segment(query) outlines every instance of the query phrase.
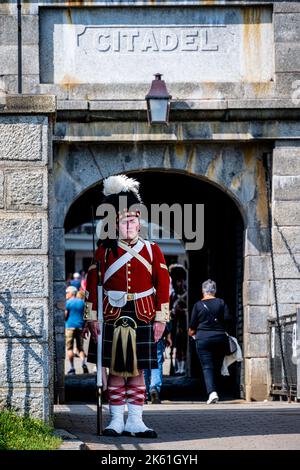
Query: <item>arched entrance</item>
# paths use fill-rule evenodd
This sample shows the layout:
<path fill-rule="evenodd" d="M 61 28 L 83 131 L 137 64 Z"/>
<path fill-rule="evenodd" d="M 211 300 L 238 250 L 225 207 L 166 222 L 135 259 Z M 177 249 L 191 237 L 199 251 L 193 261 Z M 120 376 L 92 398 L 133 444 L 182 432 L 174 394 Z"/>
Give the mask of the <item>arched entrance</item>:
<path fill-rule="evenodd" d="M 123 145 L 62 145 L 56 148 L 54 162 L 55 184 L 54 220 L 54 235 L 60 239 L 64 236 L 64 232 L 91 219 L 91 205 L 97 207 L 101 199 L 101 180 L 111 174 L 126 173 L 136 177 L 141 181 L 144 203 L 202 203 L 205 207 L 205 243 L 203 249 L 188 254 L 189 262 L 189 311 L 199 294 L 199 287 L 202 281 L 209 277 L 214 278 L 218 285 L 218 294 L 225 298 L 235 319 L 234 331 L 242 344 L 247 342 L 247 331 L 245 327 L 243 336 L 243 310 L 248 316 L 250 309 L 242 296 L 242 284 L 249 290 L 251 275 L 248 261 L 247 272 L 243 274 L 243 260 L 249 260 L 258 245 L 262 244 L 267 225 L 266 197 L 264 189 L 264 170 L 262 162 L 262 155 L 267 149 L 250 144 L 236 146 L 225 144 L 164 145 L 154 144 Z M 55 297 L 60 300 L 55 304 L 57 314 L 64 297 L 64 287 L 65 273 L 61 257 L 56 269 L 57 275 L 54 282 Z M 240 374 L 233 374 L 229 387 L 231 396 L 240 396 Z M 192 375 L 200 374 L 196 357 L 192 350 L 190 369 Z"/>
<path fill-rule="evenodd" d="M 243 316 L 242 310 L 243 238 L 244 224 L 239 210 L 235 202 L 229 196 L 206 180 L 185 174 L 181 172 L 147 170 L 140 172 L 131 172 L 130 176 L 137 178 L 141 183 L 141 196 L 150 213 L 150 205 L 166 203 L 170 206 L 175 203 L 180 205 L 189 204 L 204 204 L 204 246 L 200 249 L 186 251 L 188 268 L 189 289 L 188 318 L 190 316 L 194 302 L 199 299 L 201 283 L 208 278 L 216 280 L 218 288 L 218 295 L 224 298 L 230 309 L 233 319 L 231 334 L 238 335 L 241 345 L 243 340 L 242 331 Z M 101 200 L 102 190 L 102 183 L 100 182 L 90 188 L 73 203 L 68 212 L 65 221 L 66 232 L 80 225 L 91 222 L 91 207 L 95 210 Z M 222 381 L 221 395 L 232 398 L 239 397 L 240 374 L 238 369 L 232 369 L 230 378 Z M 190 339 L 188 358 L 188 376 L 202 379 L 202 374 L 196 353 L 194 342 Z M 89 247 L 83 260 L 82 266 L 78 263 L 73 265 L 75 270 L 84 269 L 88 256 L 92 254 L 92 234 L 84 236 L 85 244 L 89 238 Z M 199 398 L 205 397 L 204 383 L 200 380 Z M 66 271 L 72 260 L 68 251 Z M 166 249 L 166 258 L 171 260 Z"/>

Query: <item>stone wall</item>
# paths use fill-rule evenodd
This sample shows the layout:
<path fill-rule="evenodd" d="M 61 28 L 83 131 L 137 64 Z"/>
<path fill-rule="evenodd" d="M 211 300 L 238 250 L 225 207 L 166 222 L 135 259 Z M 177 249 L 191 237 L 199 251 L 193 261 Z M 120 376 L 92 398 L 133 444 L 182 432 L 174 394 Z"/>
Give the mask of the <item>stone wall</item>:
<path fill-rule="evenodd" d="M 279 306 L 279 313 L 282 315 L 296 313 L 296 308 L 300 306 L 300 205 L 299 201 L 300 189 L 300 141 L 276 141 L 273 159 L 273 198 L 272 202 L 273 210 L 273 233 L 275 260 L 275 267 L 277 282 L 277 290 Z"/>
<path fill-rule="evenodd" d="M 272 314 L 273 298 L 268 239 L 265 180 L 261 157 L 263 151 L 273 151 L 273 210 L 274 220 L 273 233 L 280 314 L 293 312 L 300 303 L 298 262 L 300 258 L 299 213 L 299 135 L 300 61 L 299 46 L 300 3 L 277 1 L 261 3 L 249 0 L 237 2 L 185 0 L 115 1 L 112 9 L 110 0 L 67 2 L 46 1 L 23 2 L 23 92 L 37 95 L 34 110 L 24 104 L 22 114 L 17 101 L 0 114 L 0 220 L 1 318 L 1 358 L 10 368 L 1 363 L 1 399 L 3 403 L 19 404 L 23 410 L 31 407 L 36 415 L 49 416 L 51 382 L 54 370 L 49 373 L 52 327 L 49 314 L 54 309 L 57 344 L 59 395 L 63 401 L 64 315 L 64 217 L 75 198 L 104 177 L 118 172 L 151 168 L 189 172 L 217 184 L 239 202 L 246 215 L 244 283 L 243 288 L 246 399 L 253 400 L 267 398 L 270 378 L 267 318 Z M 95 17 L 108 24 L 125 27 L 131 24 L 146 28 L 147 45 L 155 46 L 147 29 L 149 25 L 164 26 L 170 19 L 190 25 L 196 11 L 194 30 L 183 36 L 185 48 L 194 49 L 193 37 L 202 37 L 199 52 L 206 54 L 204 61 L 205 73 L 199 75 L 199 62 L 191 60 L 186 67 L 156 70 L 167 63 L 161 50 L 154 53 L 155 72 L 163 72 L 169 91 L 173 97 L 169 127 L 157 130 L 147 126 L 144 99 L 153 76 L 142 76 L 143 66 L 132 82 L 132 64 L 129 60 L 118 74 L 106 63 L 106 77 L 101 84 L 97 73 L 104 51 L 95 50 L 95 39 L 86 42 L 82 60 L 92 60 L 83 84 L 80 75 L 60 74 L 60 65 L 72 66 L 78 60 L 75 33 L 82 36 Z M 17 32 L 16 1 L 0 3 L 0 96 L 17 92 Z M 48 140 L 51 129 L 46 106 L 41 93 L 51 93 L 57 96 L 59 114 L 53 137 L 57 145 L 57 169 L 54 189 L 51 183 L 51 149 Z M 209 27 L 223 22 L 236 44 L 231 44 L 225 30 L 219 28 L 213 38 L 208 31 L 203 34 L 195 29 L 205 20 Z M 229 145 L 228 158 L 232 158 L 237 170 L 243 167 L 239 175 L 234 170 L 231 176 L 219 155 L 224 143 Z M 48 227 L 54 228 L 54 301 L 52 305 L 52 265 Z M 185 149 L 195 143 L 195 152 L 185 152 L 185 159 L 176 150 L 176 144 Z M 253 154 L 244 153 L 242 146 L 246 142 L 255 149 Z M 91 4 L 106 14 L 94 17 Z M 68 54 L 64 55 L 62 38 L 66 41 Z M 53 37 L 57 39 L 55 53 L 51 47 Z M 230 145 L 239 149 L 237 159 Z M 234 47 L 243 48 L 237 56 Z M 14 360 L 22 362 L 19 371 Z M 218 60 L 218 52 L 223 53 L 222 60 Z M 224 67 L 232 63 L 232 71 Z M 220 170 L 221 182 L 215 168 Z M 51 26 L 58 19 L 56 28 Z M 223 46 L 228 48 L 226 56 Z"/>
<path fill-rule="evenodd" d="M 55 109 L 54 97 L 11 97 L 6 100 L 6 105 L 0 109 L 0 210 L 1 214 L 0 229 L 0 383 L 0 406 L 13 407 L 23 414 L 29 413 L 34 416 L 49 421 L 52 413 L 53 395 L 53 364 L 52 285 L 52 272 L 49 218 L 49 185 L 51 181 L 51 141 L 52 127 L 50 115 Z"/>
<path fill-rule="evenodd" d="M 71 2 L 43 1 L 24 2 L 22 7 L 23 55 L 23 87 L 25 93 L 54 93 L 60 102 L 61 109 L 67 108 L 88 109 L 88 101 L 102 100 L 144 100 L 153 74 L 159 67 L 169 86 L 169 90 L 176 100 L 192 100 L 197 107 L 197 100 L 208 99 L 267 99 L 290 98 L 300 74 L 299 45 L 299 31 L 300 3 L 294 2 L 269 1 L 262 4 L 249 0 L 231 3 L 217 0 L 213 2 L 189 0 L 177 0 L 165 2 L 163 0 L 126 2 L 116 0 L 112 9 L 110 0 Z M 17 93 L 17 14 L 16 1 L 0 2 L 0 87 L 8 93 Z M 154 32 L 144 40 L 137 36 L 137 49 L 116 57 L 112 54 L 112 47 L 106 52 L 106 42 L 97 48 L 93 30 L 97 35 L 97 28 L 83 29 L 96 23 L 101 28 L 107 24 L 125 27 L 133 24 L 144 28 L 150 26 Z M 162 32 L 170 34 L 179 44 L 170 54 L 162 52 L 155 34 L 158 26 L 163 26 Z M 172 58 L 181 44 L 186 55 L 196 54 L 183 68 L 174 67 Z M 139 59 L 137 68 L 131 64 L 131 57 L 139 53 L 138 40 L 142 40 L 145 50 Z M 172 23 L 181 26 L 181 31 L 174 29 L 166 30 L 172 18 Z M 76 69 L 68 68 L 82 54 Z M 108 80 L 102 73 L 102 63 L 107 68 Z M 51 45 L 58 42 L 62 43 L 54 53 Z M 87 44 L 78 42 L 77 33 L 83 41 L 86 37 Z M 119 71 L 120 61 L 129 56 Z M 185 21 L 190 27 L 186 32 Z M 137 31 L 130 31 L 131 38 Z M 82 74 L 77 72 L 82 65 Z M 232 66 L 226 71 L 228 62 Z M 135 70 L 134 78 L 129 76 Z M 61 75 L 65 67 L 67 72 Z M 195 31 L 190 28 L 195 24 Z M 196 29 L 201 24 L 201 31 Z"/>

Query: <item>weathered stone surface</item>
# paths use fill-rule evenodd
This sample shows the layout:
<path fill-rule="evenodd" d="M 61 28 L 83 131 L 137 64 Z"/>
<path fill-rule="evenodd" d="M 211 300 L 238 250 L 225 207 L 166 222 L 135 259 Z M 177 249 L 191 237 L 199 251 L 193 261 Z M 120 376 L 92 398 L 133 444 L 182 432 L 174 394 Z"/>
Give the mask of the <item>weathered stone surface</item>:
<path fill-rule="evenodd" d="M 54 320 L 55 326 L 62 327 L 65 325 L 65 309 L 63 308 L 54 308 Z"/>
<path fill-rule="evenodd" d="M 31 171 L 27 170 L 22 172 L 18 171 L 6 171 L 7 197 L 7 209 L 28 209 L 37 207 L 46 208 L 48 203 L 47 184 L 47 174 L 44 170 L 36 171 L 37 170 Z"/>
<path fill-rule="evenodd" d="M 248 280 L 262 280 L 267 281 L 265 280 L 271 279 L 271 273 L 270 256 L 247 256 L 245 259 L 245 266 L 244 264 L 245 275 Z"/>
<path fill-rule="evenodd" d="M 280 226 L 278 227 L 273 227 L 272 231 L 273 233 L 273 249 L 275 254 L 284 253 L 291 253 L 295 254 L 300 253 L 300 231 L 298 227 L 288 227 Z"/>
<path fill-rule="evenodd" d="M 63 227 L 64 225 L 65 217 L 67 213 L 68 205 L 67 206 L 67 201 L 64 202 L 55 200 L 55 201 L 50 208 L 50 210 L 52 213 L 54 224 L 57 227 Z"/>
<path fill-rule="evenodd" d="M 0 171 L 0 208 L 3 208 L 4 206 L 4 176 L 3 171 Z"/>
<path fill-rule="evenodd" d="M 277 254 L 274 259 L 275 263 L 275 271 L 277 279 L 287 279 L 300 278 L 300 254 Z"/>
<path fill-rule="evenodd" d="M 247 281 L 243 283 L 243 291 L 244 305 L 268 305 L 270 298 L 270 281 L 265 281 Z"/>
<path fill-rule="evenodd" d="M 50 410 L 50 398 L 48 390 L 40 387 L 33 390 L 30 386 L 26 387 L 24 383 L 23 388 L 18 388 L 13 386 L 0 388 L 0 408 L 9 408 L 11 405 L 21 415 L 29 415 L 41 420 L 50 421 L 52 414 L 52 410 Z"/>
<path fill-rule="evenodd" d="M 165 142 L 174 143 L 189 142 L 196 143 L 200 140 L 209 142 L 222 140 L 227 141 L 241 140 L 250 141 L 257 140 L 261 141 L 265 139 L 271 140 L 275 138 L 295 139 L 299 135 L 300 125 L 297 120 L 288 120 L 278 119 L 278 115 L 274 114 L 277 120 L 275 123 L 269 120 L 260 121 L 256 120 L 261 118 L 261 113 L 251 102 L 252 109 L 235 110 L 235 115 L 228 121 L 228 114 L 221 116 L 222 120 L 213 120 L 207 110 L 201 110 L 202 120 L 194 120 L 183 122 L 171 121 L 168 127 L 163 125 L 149 126 L 146 121 L 146 113 L 144 121 L 132 121 L 132 114 L 128 120 L 111 122 L 105 121 L 81 122 L 65 122 L 60 121 L 56 123 L 54 141 L 59 142 L 98 142 L 125 144 L 135 142 Z M 262 141 L 260 157 L 265 150 L 271 152 L 271 147 L 266 145 L 262 148 Z M 294 119 L 298 116 L 298 103 L 291 105 L 295 108 Z M 256 113 L 248 123 L 250 111 Z M 270 119 L 270 112 L 268 108 L 266 118 Z M 237 147 L 233 153 L 239 152 Z"/>
<path fill-rule="evenodd" d="M 65 280 L 65 256 L 54 256 L 53 259 L 53 280 L 56 281 L 61 281 Z"/>
<path fill-rule="evenodd" d="M 0 116 L 0 160 L 25 161 L 38 161 L 42 159 L 42 125 L 46 123 L 45 118 L 33 117 L 23 116 L 25 117 L 4 117 Z"/>
<path fill-rule="evenodd" d="M 245 387 L 245 393 L 246 401 L 250 402 L 255 401 L 253 402 L 257 401 L 260 402 L 268 399 L 269 397 L 269 392 L 270 388 L 268 384 L 258 383 L 259 384 L 247 385 Z"/>
<path fill-rule="evenodd" d="M 278 303 L 278 311 L 280 316 L 293 315 L 296 313 L 296 309 L 297 307 L 295 303 Z M 276 313 L 275 303 L 273 302 L 271 309 L 271 317 L 274 318 L 275 318 L 277 314 Z"/>
<path fill-rule="evenodd" d="M 276 71 L 276 77 L 275 90 L 274 95 L 278 97 L 285 97 L 288 99 L 298 100 L 295 102 L 299 103 L 300 98 L 299 93 L 299 88 L 300 72 L 280 72 Z"/>
<path fill-rule="evenodd" d="M 245 358 L 245 363 L 246 361 L 245 368 L 245 380 L 246 384 L 268 384 L 268 358 Z"/>
<path fill-rule="evenodd" d="M 47 257 L 29 256 L 9 257 L 7 255 L 4 259 L 3 255 L 0 259 L 0 270 L 1 274 L 0 279 L 0 293 L 9 293 L 16 296 L 44 296 L 48 295 L 47 264 Z"/>
<path fill-rule="evenodd" d="M 47 250 L 47 223 L 46 219 L 38 218 L 25 214 L 12 217 L 2 216 L 0 220 L 0 231 L 1 235 L 0 240 L 0 251 L 4 250 L 12 253 L 16 251 L 25 249 L 30 250 L 34 249 L 37 250 Z"/>
<path fill-rule="evenodd" d="M 65 331 L 62 332 L 64 333 L 57 333 L 56 337 L 56 341 L 55 344 L 57 356 L 60 358 L 64 358 L 65 356 Z"/>
<path fill-rule="evenodd" d="M 3 45 L 17 45 L 17 15 L 0 15 L 0 47 Z M 22 45 L 31 45 L 38 44 L 39 36 L 39 27 L 38 16 L 34 15 L 22 15 Z"/>
<path fill-rule="evenodd" d="M 10 45 L 17 44 L 17 33 L 16 35 L 17 27 L 17 17 L 15 14 L 14 16 L 10 15 L 0 15 L 0 47 L 4 45 Z"/>
<path fill-rule="evenodd" d="M 144 85 L 153 73 L 153 59 L 162 73 L 167 75 L 170 85 L 178 80 L 177 62 L 181 63 L 180 81 L 193 83 L 218 81 L 229 82 L 249 81 L 256 82 L 268 82 L 273 76 L 272 12 L 270 8 L 259 7 L 259 17 L 253 8 L 247 6 L 247 17 L 241 7 L 221 9 L 210 7 L 197 9 L 185 6 L 183 19 L 181 10 L 167 7 L 130 9 L 125 7 L 119 9 L 116 5 L 113 9 L 106 8 L 88 9 L 70 9 L 71 23 L 65 16 L 65 12 L 60 9 L 43 9 L 40 14 L 41 28 L 40 42 L 41 52 L 41 82 L 63 84 L 102 83 L 119 84 L 122 76 L 122 83 L 135 83 Z M 59 42 L 61 47 L 52 47 Z M 205 29 L 202 24 L 210 25 Z M 259 49 L 260 54 L 255 53 Z"/>
<path fill-rule="evenodd" d="M 300 5 L 298 2 L 288 1 L 280 2 L 274 1 L 273 3 L 274 13 L 300 13 Z"/>
<path fill-rule="evenodd" d="M 53 245 L 55 248 L 55 255 L 58 256 L 65 256 L 65 230 L 62 228 L 53 228 Z"/>
<path fill-rule="evenodd" d="M 16 58 L 18 53 L 17 46 L 13 45 L 7 45 L 5 46 L 0 46 L 0 52 L 1 74 L 6 75 L 11 75 L 17 74 L 17 68 L 18 62 Z M 39 74 L 39 55 L 38 46 L 30 45 L 25 45 L 22 47 L 23 63 L 23 74 Z"/>
<path fill-rule="evenodd" d="M 71 147 L 65 146 L 60 147 L 59 154 L 55 154 L 55 183 L 54 226 L 61 227 L 67 210 L 75 198 L 88 187 L 97 183 L 105 177 L 109 175 L 124 171 L 137 171 L 141 169 L 162 168 L 182 171 L 194 175 L 203 175 L 226 191 L 230 190 L 240 202 L 243 205 L 251 204 L 251 208 L 245 207 L 250 225 L 255 228 L 258 224 L 266 224 L 266 207 L 264 177 L 261 161 L 257 161 L 258 152 L 262 151 L 261 147 L 251 146 L 244 148 L 238 148 L 230 145 L 221 147 L 217 144 L 202 145 L 200 144 L 179 146 L 158 143 L 154 146 L 148 144 L 132 145 L 90 145 L 85 147 L 75 145 Z M 260 201 L 256 202 L 256 191 Z"/>
<path fill-rule="evenodd" d="M 300 43 L 276 43 L 275 54 L 275 68 L 276 72 L 300 72 Z"/>
<path fill-rule="evenodd" d="M 300 176 L 279 176 L 275 175 L 273 178 L 273 194 L 274 200 L 284 200 L 288 201 L 293 200 L 298 201 L 300 193 Z"/>
<path fill-rule="evenodd" d="M 283 147 L 282 148 L 274 149 L 273 158 L 273 169 L 274 179 L 276 175 L 283 176 L 291 176 L 296 177 L 300 175 L 300 147 L 293 147 L 295 146 L 289 148 Z"/>
<path fill-rule="evenodd" d="M 42 94 L 46 94 L 55 96 L 58 100 L 67 100 L 71 99 L 70 94 L 70 90 L 71 86 L 57 85 L 55 86 L 51 84 L 42 83 L 41 85 L 40 80 L 38 80 L 39 82 L 36 89 L 36 93 Z M 76 100 L 76 97 L 73 99 Z M 82 95 L 81 98 L 79 99 L 82 99 Z"/>
<path fill-rule="evenodd" d="M 300 42 L 300 8 L 299 12 L 278 14 L 274 15 L 274 34 L 275 42 L 286 42 L 284 43 L 293 42 Z"/>
<path fill-rule="evenodd" d="M 257 256 L 255 255 L 260 255 L 269 252 L 269 233 L 267 228 L 247 228 L 245 236 L 245 256 L 252 255 Z"/>
<path fill-rule="evenodd" d="M 47 364 L 45 354 L 47 349 L 45 344 L 43 345 L 32 341 L 20 340 L 4 340 L 0 342 L 0 388 L 11 384 L 15 387 L 19 386 L 24 387 L 24 383 L 31 383 L 31 387 L 38 386 L 47 386 L 48 377 L 47 370 Z"/>
<path fill-rule="evenodd" d="M 47 340 L 48 330 L 47 321 L 48 308 L 46 299 L 21 299 L 15 300 L 8 295 L 2 294 L 0 300 L 0 337 L 41 337 Z"/>
<path fill-rule="evenodd" d="M 267 334 L 267 320 L 270 315 L 270 311 L 271 311 L 269 306 L 246 306 L 244 309 L 244 316 L 245 330 L 249 333 L 262 333 Z"/>
<path fill-rule="evenodd" d="M 53 284 L 53 302 L 54 308 L 63 309 L 65 308 L 65 292 L 66 286 L 65 282 L 61 281 L 55 281 Z"/>
<path fill-rule="evenodd" d="M 0 107 L 0 114 L 8 115 L 11 114 L 16 116 L 8 117 L 8 123 L 13 122 L 18 120 L 17 115 L 30 114 L 33 116 L 22 116 L 20 122 L 27 122 L 30 124 L 41 123 L 46 126 L 49 124 L 47 116 L 37 116 L 38 114 L 42 114 L 46 115 L 55 113 L 56 109 L 56 97 L 52 95 L 34 95 L 16 94 L 6 96 L 6 106 L 2 110 Z"/>
<path fill-rule="evenodd" d="M 284 226 L 300 226 L 300 205 L 298 201 L 275 201 L 273 205 L 273 209 L 274 217 L 278 224 Z"/>
<path fill-rule="evenodd" d="M 22 20 L 22 43 L 25 45 L 38 45 L 39 41 L 39 19 L 38 15 L 32 15 L 26 14 L 28 15 L 23 15 Z"/>
<path fill-rule="evenodd" d="M 88 101 L 86 100 L 59 100 L 57 104 L 57 109 L 60 110 L 86 110 L 89 108 Z"/>
<path fill-rule="evenodd" d="M 289 304 L 291 303 L 300 304 L 300 279 L 278 279 L 276 283 L 277 287 L 277 289 L 278 299 L 279 303 L 285 303 Z"/>
<path fill-rule="evenodd" d="M 258 333 L 254 334 L 250 333 L 249 335 L 248 333 L 248 340 L 245 344 L 244 349 L 244 353 L 246 357 L 252 357 L 250 358 L 261 357 L 267 357 L 269 353 L 268 344 L 268 334 Z"/>
<path fill-rule="evenodd" d="M 18 69 L 17 68 L 17 60 L 16 60 L 18 52 L 17 50 L 17 46 L 5 45 L 7 46 L 1 45 L 0 48 L 0 56 L 1 70 L 1 74 L 6 75 L 12 75 L 17 74 Z"/>
<path fill-rule="evenodd" d="M 24 95 L 33 94 L 37 94 L 39 91 L 39 74 L 27 74 L 23 76 L 22 86 Z M 16 95 L 18 92 L 18 78 L 17 74 L 13 74 L 15 75 L 10 75 L 2 76 L 0 80 L 0 90 L 3 90 L 7 96 L 10 94 Z"/>

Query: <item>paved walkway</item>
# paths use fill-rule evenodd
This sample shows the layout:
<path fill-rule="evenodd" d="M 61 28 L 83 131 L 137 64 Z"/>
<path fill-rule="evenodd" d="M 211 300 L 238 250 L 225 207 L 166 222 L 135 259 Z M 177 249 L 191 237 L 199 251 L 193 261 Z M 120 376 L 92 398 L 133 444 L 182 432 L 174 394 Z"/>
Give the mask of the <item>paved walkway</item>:
<path fill-rule="evenodd" d="M 96 405 L 55 405 L 55 427 L 63 428 L 75 435 L 92 450 L 156 450 L 160 449 L 169 450 L 198 450 L 202 449 L 213 450 L 245 449 L 266 450 L 300 450 L 300 403 L 273 402 L 249 403 L 238 401 L 233 401 L 213 405 L 191 402 L 164 402 L 160 405 L 149 404 L 144 407 L 144 419 L 147 425 L 154 428 L 158 434 L 158 439 L 142 439 L 126 437 L 114 438 L 96 436 Z M 104 405 L 104 426 L 108 421 L 108 405 Z"/>

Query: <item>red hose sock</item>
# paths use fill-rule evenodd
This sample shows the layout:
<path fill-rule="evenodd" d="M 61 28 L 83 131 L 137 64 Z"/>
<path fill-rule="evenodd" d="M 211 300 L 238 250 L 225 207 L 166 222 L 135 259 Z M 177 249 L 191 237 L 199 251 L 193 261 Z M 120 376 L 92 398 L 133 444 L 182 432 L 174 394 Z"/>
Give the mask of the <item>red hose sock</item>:
<path fill-rule="evenodd" d="M 124 405 L 125 403 L 125 393 L 126 393 L 124 385 L 115 386 L 109 385 L 108 388 L 108 400 L 110 405 Z"/>
<path fill-rule="evenodd" d="M 146 389 L 145 385 L 133 385 L 127 384 L 126 387 L 126 393 L 127 403 L 136 405 L 143 406 L 145 399 L 145 395 Z"/>

